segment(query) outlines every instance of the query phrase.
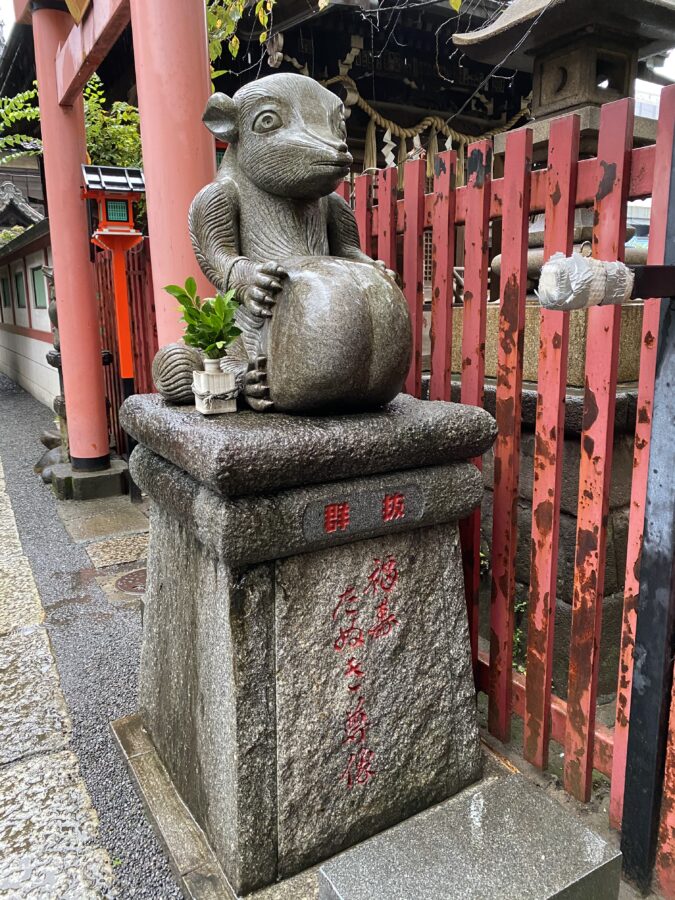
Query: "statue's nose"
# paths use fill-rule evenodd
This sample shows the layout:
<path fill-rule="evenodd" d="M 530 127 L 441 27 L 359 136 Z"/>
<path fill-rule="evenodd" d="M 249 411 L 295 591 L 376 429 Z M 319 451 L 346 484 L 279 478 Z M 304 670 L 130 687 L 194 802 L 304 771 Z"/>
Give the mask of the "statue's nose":
<path fill-rule="evenodd" d="M 337 150 L 339 153 L 346 154 L 348 151 L 348 146 L 346 142 L 347 141 L 341 141 L 337 146 Z"/>

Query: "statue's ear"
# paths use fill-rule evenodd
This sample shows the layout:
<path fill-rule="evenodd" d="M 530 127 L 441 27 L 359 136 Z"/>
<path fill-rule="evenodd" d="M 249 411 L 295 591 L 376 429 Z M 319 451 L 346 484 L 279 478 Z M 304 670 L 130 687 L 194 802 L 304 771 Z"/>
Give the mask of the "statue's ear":
<path fill-rule="evenodd" d="M 209 130 L 218 138 L 229 143 L 236 139 L 238 131 L 238 114 L 235 102 L 225 94 L 220 92 L 214 94 L 209 98 L 202 119 Z"/>

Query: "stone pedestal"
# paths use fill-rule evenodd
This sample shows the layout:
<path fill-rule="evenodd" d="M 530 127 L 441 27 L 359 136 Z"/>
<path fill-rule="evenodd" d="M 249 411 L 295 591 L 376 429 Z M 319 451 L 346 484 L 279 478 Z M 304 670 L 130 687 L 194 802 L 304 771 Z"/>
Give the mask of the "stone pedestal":
<path fill-rule="evenodd" d="M 494 420 L 484 410 L 400 397 L 380 412 L 329 418 L 242 413 L 205 419 L 191 409 L 168 407 L 155 395 L 127 399 L 122 414 L 123 427 L 140 443 L 130 461 L 133 479 L 153 500 L 140 686 L 140 717 L 173 784 L 203 832 L 237 895 L 294 874 L 452 795 L 480 777 L 481 766 L 457 524 L 482 498 L 481 475 L 468 460 L 482 454 L 495 438 Z"/>

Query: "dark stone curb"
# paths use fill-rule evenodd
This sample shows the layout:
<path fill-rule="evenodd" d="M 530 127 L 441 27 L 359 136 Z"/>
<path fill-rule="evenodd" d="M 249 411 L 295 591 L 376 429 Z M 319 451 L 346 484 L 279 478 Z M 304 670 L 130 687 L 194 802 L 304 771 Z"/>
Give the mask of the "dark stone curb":
<path fill-rule="evenodd" d="M 74 470 L 70 463 L 62 463 L 52 466 L 52 487 L 58 500 L 89 500 L 121 495 L 128 493 L 128 465 L 124 460 L 112 459 L 109 469 L 90 472 Z"/>

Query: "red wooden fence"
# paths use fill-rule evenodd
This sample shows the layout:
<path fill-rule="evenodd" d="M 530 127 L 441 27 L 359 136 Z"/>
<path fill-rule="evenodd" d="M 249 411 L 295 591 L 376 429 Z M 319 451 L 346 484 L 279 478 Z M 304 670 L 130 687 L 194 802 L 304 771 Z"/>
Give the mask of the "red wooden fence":
<path fill-rule="evenodd" d="M 645 303 L 623 628 L 615 727 L 611 730 L 595 721 L 621 309 L 617 306 L 589 310 L 568 693 L 566 702 L 551 692 L 569 323 L 566 314 L 542 311 L 536 423 L 526 678 L 512 669 L 522 377 L 528 216 L 545 210 L 545 255 L 571 253 L 575 207 L 594 208 L 593 253 L 597 259 L 622 259 L 625 244 L 627 200 L 654 196 L 649 255 L 651 263 L 663 262 L 667 192 L 658 190 L 669 176 L 675 126 L 675 87 L 662 93 L 657 145 L 633 150 L 633 101 L 626 100 L 606 105 L 602 111 L 597 158 L 578 161 L 579 117 L 560 118 L 552 124 L 547 167 L 531 172 L 532 140 L 527 128 L 507 135 L 503 178 L 492 179 L 492 142 L 482 140 L 468 148 L 466 186 L 456 187 L 456 155 L 448 150 L 436 158 L 433 192 L 424 195 L 424 163 L 415 160 L 405 164 L 403 197 L 397 198 L 395 169 L 378 172 L 374 192 L 371 174 L 357 176 L 351 194 L 364 251 L 381 258 L 393 269 L 397 256 L 394 234 L 402 235 L 402 281 L 413 319 L 414 355 L 406 390 L 422 396 L 422 231 L 432 230 L 430 398 L 450 400 L 453 327 L 453 269 L 457 255 L 457 226 L 464 226 L 464 285 L 460 393 L 462 402 L 483 405 L 491 220 L 502 218 L 502 264 L 500 290 L 496 415 L 499 433 L 495 447 L 489 654 L 479 648 L 480 510 L 461 526 L 467 598 L 478 687 L 488 694 L 488 728 L 498 739 L 509 740 L 512 713 L 524 718 L 524 756 L 540 769 L 547 766 L 551 738 L 564 748 L 564 787 L 579 800 L 588 801 L 594 767 L 611 778 L 611 821 L 618 828 L 621 818 L 632 671 L 632 650 L 650 436 L 650 406 L 653 395 L 658 303 Z M 659 866 L 662 887 L 674 898 L 675 811 L 675 713 L 671 727 Z"/>

